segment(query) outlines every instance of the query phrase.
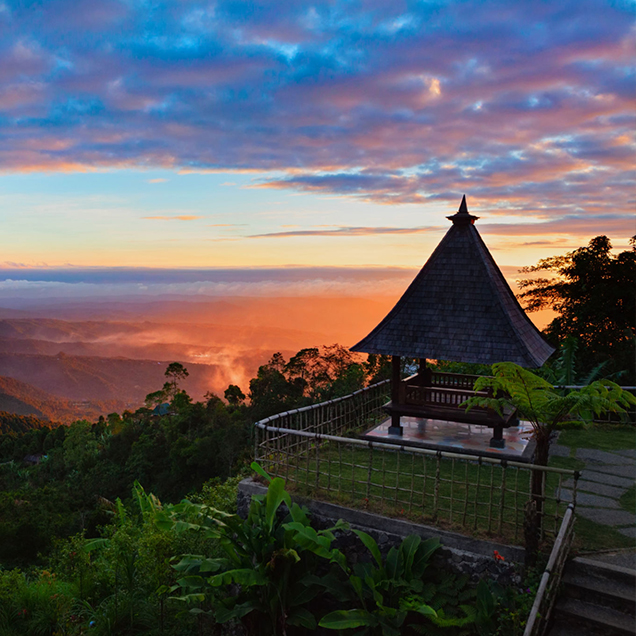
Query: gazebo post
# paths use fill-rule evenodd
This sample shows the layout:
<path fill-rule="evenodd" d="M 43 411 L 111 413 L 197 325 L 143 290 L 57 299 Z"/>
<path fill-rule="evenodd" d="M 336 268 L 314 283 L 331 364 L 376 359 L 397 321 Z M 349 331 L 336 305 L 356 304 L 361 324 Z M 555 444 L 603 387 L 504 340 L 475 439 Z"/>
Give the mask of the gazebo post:
<path fill-rule="evenodd" d="M 419 382 L 421 386 L 432 386 L 432 373 L 431 369 L 427 366 L 426 362 L 426 358 L 419 358 L 418 363 L 418 374 Z"/>
<path fill-rule="evenodd" d="M 492 427 L 493 429 L 493 435 L 490 440 L 489 447 L 501 449 L 505 448 L 505 440 L 503 437 L 503 425 L 496 425 Z"/>
<path fill-rule="evenodd" d="M 403 431 L 400 420 L 400 416 L 398 407 L 400 399 L 401 365 L 401 357 L 399 356 L 393 355 L 391 359 L 392 366 L 391 381 L 391 399 L 393 408 L 391 414 L 391 425 L 388 430 L 388 434 L 403 436 Z"/>

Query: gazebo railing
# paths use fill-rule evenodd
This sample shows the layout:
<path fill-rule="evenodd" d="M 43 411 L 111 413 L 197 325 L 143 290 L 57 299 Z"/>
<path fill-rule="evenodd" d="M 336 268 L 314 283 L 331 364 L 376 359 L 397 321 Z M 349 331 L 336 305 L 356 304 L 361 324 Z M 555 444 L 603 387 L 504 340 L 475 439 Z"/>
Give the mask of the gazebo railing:
<path fill-rule="evenodd" d="M 405 403 L 417 405 L 432 405 L 459 408 L 461 404 L 477 394 L 472 390 L 448 388 L 428 387 L 407 384 L 405 394 Z"/>
<path fill-rule="evenodd" d="M 432 386 L 443 387 L 458 389 L 464 389 L 472 391 L 475 382 L 480 376 L 477 375 L 440 372 L 432 371 Z"/>

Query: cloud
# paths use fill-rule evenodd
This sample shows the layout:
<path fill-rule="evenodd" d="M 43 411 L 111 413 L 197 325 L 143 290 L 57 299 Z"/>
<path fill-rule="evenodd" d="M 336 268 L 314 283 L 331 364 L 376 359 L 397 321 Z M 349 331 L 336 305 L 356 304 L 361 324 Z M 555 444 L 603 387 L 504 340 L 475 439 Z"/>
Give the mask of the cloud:
<path fill-rule="evenodd" d="M 151 184 L 162 183 L 169 181 L 167 180 L 169 179 L 161 178 L 156 178 L 154 179 L 149 179 L 147 182 Z"/>
<path fill-rule="evenodd" d="M 506 238 L 518 237 L 565 236 L 587 237 L 596 234 L 604 234 L 627 237 L 633 235 L 634 225 L 632 214 L 568 215 L 550 219 L 550 211 L 537 210 L 546 220 L 531 222 L 518 221 L 513 223 L 477 222 L 476 226 L 481 234 Z M 384 227 L 323 226 L 318 229 L 297 229 L 244 236 L 248 239 L 308 237 L 354 237 L 384 235 L 407 235 L 446 231 L 446 226 Z M 562 239 L 537 239 L 514 243 L 518 246 L 553 246 L 561 250 L 564 244 Z"/>
<path fill-rule="evenodd" d="M 142 217 L 142 219 L 147 220 L 157 220 L 170 221 L 174 220 L 183 221 L 191 221 L 203 218 L 205 217 L 198 215 L 180 215 L 172 216 L 158 215 L 156 216 L 150 216 Z"/>
<path fill-rule="evenodd" d="M 483 205 L 541 216 L 541 209 L 561 210 L 561 215 L 610 213 L 617 209 L 630 209 L 633 186 L 634 126 L 633 9 L 631 3 L 587 0 L 552 3 L 511 3 L 504 0 L 452 0 L 441 3 L 349 3 L 342 0 L 310 6 L 299 0 L 245 5 L 226 0 L 210 3 L 198 1 L 152 5 L 96 0 L 81 6 L 71 0 L 57 0 L 39 5 L 19 3 L 0 14 L 0 27 L 5 35 L 0 46 L 0 171 L 87 170 L 110 168 L 175 168 L 182 173 L 230 171 L 277 174 L 254 186 L 342 196 L 391 205 L 453 201 L 464 192 Z"/>
<path fill-rule="evenodd" d="M 439 230 L 439 227 L 414 227 L 410 228 L 388 227 L 347 227 L 343 226 L 327 229 L 293 230 L 269 233 L 250 235 L 245 238 L 282 238 L 302 236 L 327 236 L 331 237 L 340 236 L 366 236 L 396 234 L 416 234 Z"/>
<path fill-rule="evenodd" d="M 289 266 L 278 268 L 192 269 L 119 268 L 34 268 L 25 267 L 0 269 L 0 296 L 5 304 L 14 299 L 24 299 L 129 297 L 186 296 L 200 297 L 211 296 L 302 296 L 329 295 L 354 297 L 390 295 L 398 293 L 412 280 L 417 270 L 406 268 L 392 268 L 300 267 Z"/>
<path fill-rule="evenodd" d="M 630 237 L 634 231 L 634 220 L 632 214 L 604 214 L 600 215 L 569 215 L 549 221 L 534 223 L 522 223 L 508 224 L 484 223 L 479 226 L 480 232 L 486 235 L 510 236 L 521 237 L 547 235 L 559 235 L 590 236 L 595 234 L 603 234 L 615 236 Z M 523 245 L 536 245 L 544 242 L 524 242 Z"/>

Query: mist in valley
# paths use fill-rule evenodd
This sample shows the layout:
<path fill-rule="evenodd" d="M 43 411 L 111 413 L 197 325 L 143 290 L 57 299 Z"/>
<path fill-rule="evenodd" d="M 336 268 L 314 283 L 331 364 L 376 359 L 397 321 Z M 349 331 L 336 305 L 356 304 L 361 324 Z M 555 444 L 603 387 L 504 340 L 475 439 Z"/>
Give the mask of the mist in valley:
<path fill-rule="evenodd" d="M 0 282 L 0 377 L 8 377 L 51 395 L 51 399 L 70 399 L 69 412 L 134 409 L 140 406 L 147 394 L 160 388 L 165 380 L 163 374 L 168 363 L 178 361 L 186 366 L 190 374 L 182 386 L 197 401 L 209 392 L 222 396 L 229 384 L 237 384 L 247 394 L 250 380 L 276 351 L 288 358 L 302 348 L 338 343 L 348 348 L 362 338 L 386 315 L 414 277 L 415 270 L 394 269 L 344 270 L 340 268 L 288 268 L 279 270 L 107 270 L 13 271 Z M 540 328 L 550 317 L 535 315 Z"/>

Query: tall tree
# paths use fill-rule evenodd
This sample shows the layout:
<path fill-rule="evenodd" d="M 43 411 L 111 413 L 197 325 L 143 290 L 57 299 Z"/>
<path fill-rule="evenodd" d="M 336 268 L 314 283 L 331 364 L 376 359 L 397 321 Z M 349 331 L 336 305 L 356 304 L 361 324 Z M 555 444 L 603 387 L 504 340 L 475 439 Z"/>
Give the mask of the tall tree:
<path fill-rule="evenodd" d="M 605 236 L 596 236 L 587 245 L 564 255 L 541 259 L 536 265 L 521 269 L 523 273 L 550 272 L 552 277 L 521 280 L 519 284 L 523 291 L 520 295 L 528 311 L 550 308 L 557 312 L 557 316 L 546 328 L 545 333 L 554 344 L 561 344 L 568 336 L 578 339 L 578 358 L 581 372 L 585 373 L 602 363 L 606 364 L 605 373 L 623 372 L 620 378 L 621 382 L 634 383 L 634 370 L 636 329 L 636 238 L 630 239 L 631 249 L 613 255 L 611 241 Z"/>
<path fill-rule="evenodd" d="M 536 442 L 533 463 L 542 466 L 548 466 L 550 444 L 555 432 L 565 424 L 577 422 L 587 425 L 593 424 L 594 418 L 607 413 L 623 413 L 636 407 L 636 398 L 616 384 L 608 380 L 597 381 L 579 390 L 572 390 L 564 394 L 542 378 L 523 368 L 509 362 L 492 365 L 492 376 L 482 376 L 474 383 L 475 392 L 488 390 L 493 397 L 472 397 L 464 403 L 469 409 L 474 407 L 491 408 L 501 414 L 507 405 L 515 408 L 520 419 L 530 422 L 533 432 L 532 439 Z M 540 526 L 544 499 L 545 473 L 535 469 L 532 474 L 531 487 L 533 510 L 531 528 L 526 527 L 526 544 L 530 564 L 534 561 L 537 538 L 535 531 Z"/>

